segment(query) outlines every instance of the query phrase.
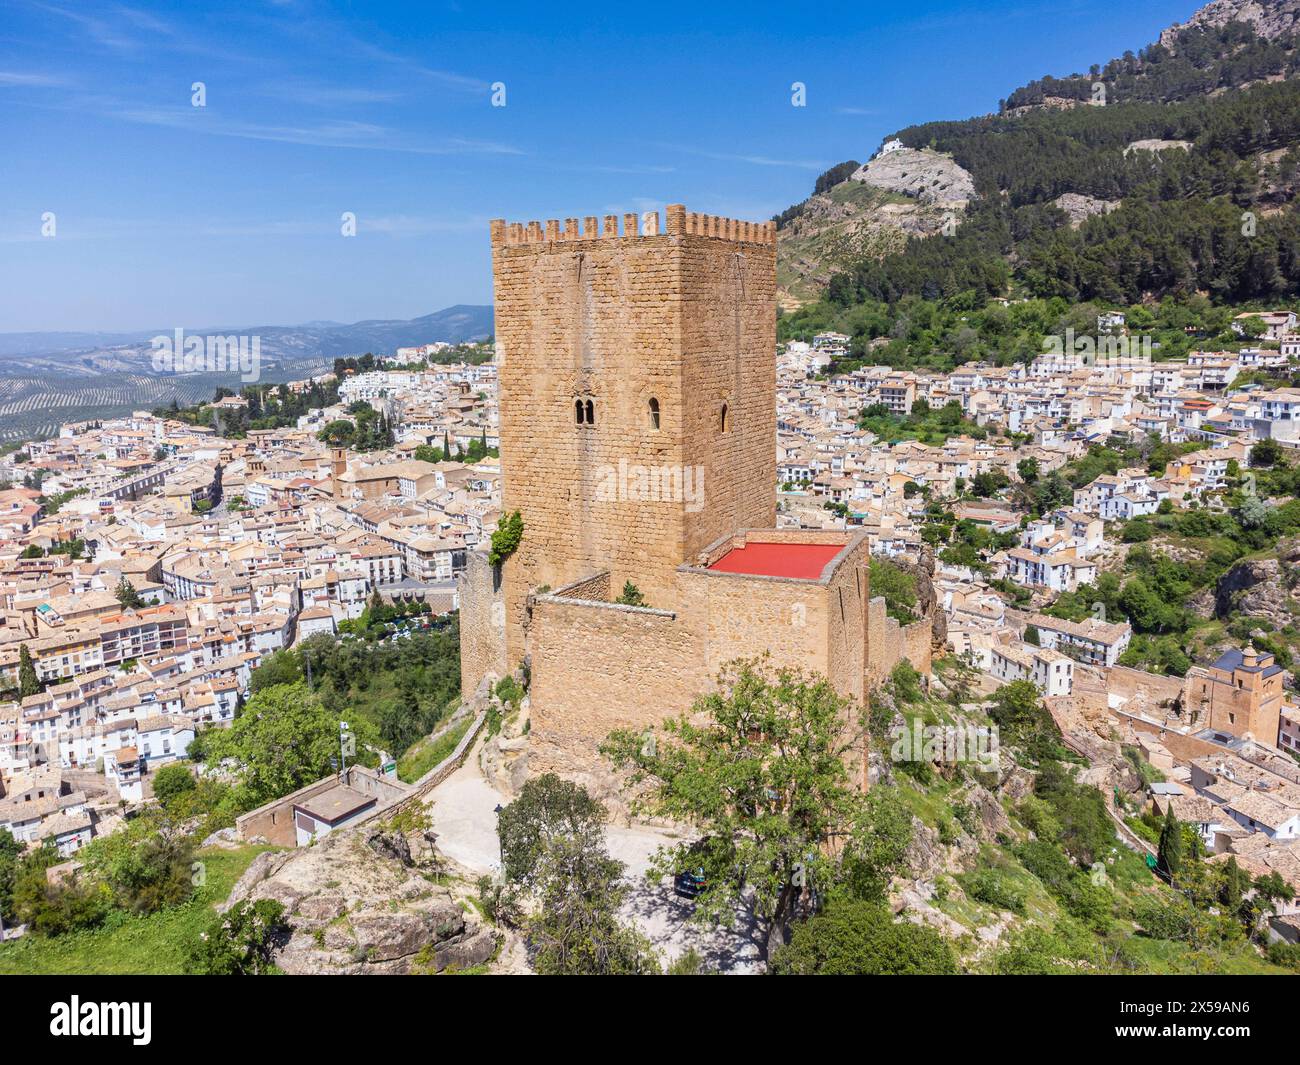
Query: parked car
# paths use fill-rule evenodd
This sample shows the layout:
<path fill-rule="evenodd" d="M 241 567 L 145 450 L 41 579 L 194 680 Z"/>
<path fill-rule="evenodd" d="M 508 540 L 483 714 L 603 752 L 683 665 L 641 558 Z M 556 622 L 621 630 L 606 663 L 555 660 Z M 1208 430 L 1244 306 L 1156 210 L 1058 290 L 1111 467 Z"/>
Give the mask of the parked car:
<path fill-rule="evenodd" d="M 707 881 L 700 870 L 695 872 L 685 871 L 677 873 L 674 883 L 674 892 L 679 896 L 690 899 L 696 898 L 707 886 Z"/>

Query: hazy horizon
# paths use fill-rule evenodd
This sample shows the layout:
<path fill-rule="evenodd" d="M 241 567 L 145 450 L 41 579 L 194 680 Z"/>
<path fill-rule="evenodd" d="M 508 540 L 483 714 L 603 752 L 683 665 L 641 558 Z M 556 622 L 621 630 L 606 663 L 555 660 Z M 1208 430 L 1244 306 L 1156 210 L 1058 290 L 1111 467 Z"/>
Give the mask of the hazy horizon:
<path fill-rule="evenodd" d="M 0 36 L 0 120 L 7 149 L 0 178 L 0 284 L 10 296 L 0 307 L 0 332 L 130 332 L 161 327 L 414 318 L 449 306 L 491 302 L 489 218 L 523 220 L 658 209 L 673 201 L 707 212 L 760 221 L 807 197 L 818 173 L 848 158 L 866 160 L 886 135 L 911 123 L 990 112 L 1014 87 L 1047 73 L 1068 74 L 1152 42 L 1162 28 L 1193 13 L 1196 0 L 1157 0 L 1146 5 L 1025 1 L 990 14 L 974 0 L 837 5 L 802 23 L 795 8 L 740 5 L 655 7 L 652 14 L 585 4 L 554 12 L 504 2 L 484 9 L 383 2 L 357 14 L 346 6 L 306 2 L 66 6 L 15 0 Z M 806 107 L 791 106 L 793 82 L 806 85 Z M 342 236 L 345 212 L 355 217 L 356 236 Z M 502 84 L 506 107 L 493 106 L 493 86 Z M 52 214 L 54 237 L 41 235 Z"/>

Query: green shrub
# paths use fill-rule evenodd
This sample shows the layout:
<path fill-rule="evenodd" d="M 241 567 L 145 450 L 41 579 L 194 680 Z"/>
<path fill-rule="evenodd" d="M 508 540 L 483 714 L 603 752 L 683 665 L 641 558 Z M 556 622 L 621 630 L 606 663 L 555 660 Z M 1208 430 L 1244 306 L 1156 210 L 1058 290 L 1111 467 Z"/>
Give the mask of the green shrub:
<path fill-rule="evenodd" d="M 1298 971 L 1300 971 L 1300 944 L 1293 944 L 1282 941 L 1278 941 L 1269 945 L 1267 949 L 1268 960 L 1273 964 Z"/>
<path fill-rule="evenodd" d="M 246 901 L 240 902 L 223 915 L 217 914 L 186 952 L 185 966 L 187 973 L 194 975 L 260 975 L 273 971 L 272 955 L 275 948 L 287 939 L 290 929 L 284 918 L 284 908 L 278 901 L 261 898 L 255 902 Z"/>
<path fill-rule="evenodd" d="M 159 768 L 154 776 L 153 788 L 154 796 L 162 805 L 168 806 L 173 799 L 186 792 L 192 791 L 196 788 L 195 780 L 186 766 L 180 763 L 170 763 Z"/>
<path fill-rule="evenodd" d="M 834 901 L 825 911 L 794 927 L 790 944 L 776 951 L 769 970 L 776 975 L 895 975 L 929 974 L 948 975 L 958 973 L 957 962 L 951 946 L 937 931 L 905 921 L 896 922 L 885 906 L 857 900 Z"/>
<path fill-rule="evenodd" d="M 996 870 L 986 868 L 967 874 L 963 874 L 957 877 L 967 894 L 972 898 L 1001 910 L 1006 910 L 1023 915 L 1025 908 L 1025 895 L 1007 880 L 1005 875 Z"/>
<path fill-rule="evenodd" d="M 497 529 L 492 533 L 489 554 L 489 563 L 493 566 L 500 566 L 518 547 L 522 539 L 524 529 L 521 512 L 517 510 L 507 515 L 502 515 L 499 520 Z"/>

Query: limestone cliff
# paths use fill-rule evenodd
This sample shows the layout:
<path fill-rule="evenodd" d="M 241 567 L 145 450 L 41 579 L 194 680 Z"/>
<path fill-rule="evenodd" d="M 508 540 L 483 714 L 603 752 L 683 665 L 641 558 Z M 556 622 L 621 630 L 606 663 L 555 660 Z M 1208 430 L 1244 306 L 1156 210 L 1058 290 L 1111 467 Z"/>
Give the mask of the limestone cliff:
<path fill-rule="evenodd" d="M 1175 48 L 1179 31 L 1189 28 L 1219 28 L 1231 22 L 1242 22 L 1250 25 L 1259 36 L 1271 41 L 1300 31 L 1300 0 L 1213 0 L 1199 9 L 1184 23 L 1177 23 L 1162 32 L 1159 43 L 1168 48 Z"/>
<path fill-rule="evenodd" d="M 900 250 L 909 237 L 930 237 L 941 230 L 949 216 L 960 214 L 975 193 L 971 175 L 945 155 L 928 150 L 895 149 L 858 168 L 848 179 L 807 199 L 778 232 L 778 295 L 783 308 L 796 308 L 803 299 L 815 297 L 835 273 Z"/>

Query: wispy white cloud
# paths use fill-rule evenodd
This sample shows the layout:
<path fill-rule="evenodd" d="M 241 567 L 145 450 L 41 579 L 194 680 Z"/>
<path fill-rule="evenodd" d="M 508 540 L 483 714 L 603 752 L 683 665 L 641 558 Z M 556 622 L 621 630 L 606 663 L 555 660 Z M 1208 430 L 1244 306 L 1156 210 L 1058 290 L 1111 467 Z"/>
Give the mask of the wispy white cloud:
<path fill-rule="evenodd" d="M 67 20 L 79 27 L 83 34 L 98 44 L 113 51 L 128 52 L 141 48 L 145 42 L 136 34 L 125 30 L 117 21 L 51 4 L 32 1 L 28 6 Z M 124 10 L 133 13 L 132 9 Z"/>
<path fill-rule="evenodd" d="M 599 173 L 632 175 L 663 174 L 676 172 L 677 168 L 673 166 L 663 165 L 638 165 L 634 164 L 625 166 L 611 165 L 596 165 L 584 167 L 573 167 L 589 173 Z"/>
<path fill-rule="evenodd" d="M 27 87 L 42 87 L 61 88 L 68 87 L 71 83 L 64 78 L 52 75 L 0 70 L 0 86 Z"/>
<path fill-rule="evenodd" d="M 404 133 L 378 124 L 348 120 L 339 120 L 297 125 L 270 124 L 223 118 L 207 109 L 136 106 L 127 105 L 111 108 L 105 113 L 110 117 L 134 123 L 220 136 L 326 147 L 388 151 L 430 155 L 454 155 L 465 154 L 514 155 L 523 154 L 520 149 L 506 144 L 460 137 L 446 137 L 434 140 L 415 139 Z"/>
<path fill-rule="evenodd" d="M 393 102 L 402 99 L 404 95 L 401 91 L 340 85 L 308 80 L 283 80 L 257 87 L 253 91 L 269 97 L 307 104 L 328 105 L 372 104 Z"/>
<path fill-rule="evenodd" d="M 391 48 L 376 43 L 357 32 L 345 23 L 317 15 L 310 19 L 296 19 L 276 24 L 285 36 L 309 41 L 316 47 L 327 46 L 332 54 L 382 65 L 407 77 L 466 94 L 487 93 L 490 88 L 490 80 L 438 67 L 433 67 Z"/>
<path fill-rule="evenodd" d="M 823 161 L 776 158 L 764 155 L 718 152 L 679 145 L 667 144 L 660 146 L 668 150 L 681 152 L 686 154 L 720 161 L 745 163 L 753 165 L 818 170 L 825 169 L 826 165 Z"/>
<path fill-rule="evenodd" d="M 396 237 L 413 236 L 450 232 L 478 233 L 487 231 L 490 220 L 488 216 L 451 218 L 431 216 L 394 215 L 372 218 L 358 212 L 358 232 L 374 232 Z"/>
<path fill-rule="evenodd" d="M 316 217 L 272 218 L 136 218 L 88 217 L 60 213 L 58 236 L 52 239 L 41 235 L 39 217 L 21 217 L 9 211 L 0 221 L 0 244 L 13 244 L 47 242 L 57 246 L 67 242 L 136 240 L 171 241 L 183 239 L 268 237 L 287 238 L 337 237 L 343 211 L 351 210 L 357 215 L 358 235 L 380 235 L 395 238 L 423 236 L 445 233 L 486 233 L 490 220 L 487 215 L 443 216 L 392 214 L 369 215 L 360 205 L 340 204 L 337 209 L 322 210 Z"/>

